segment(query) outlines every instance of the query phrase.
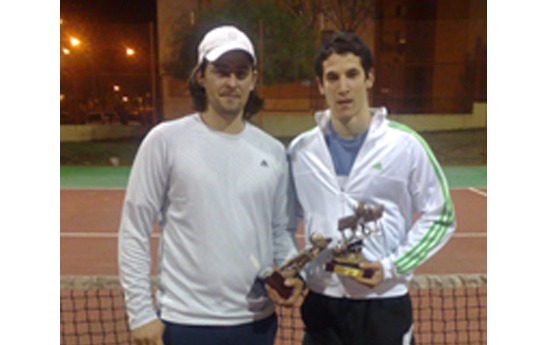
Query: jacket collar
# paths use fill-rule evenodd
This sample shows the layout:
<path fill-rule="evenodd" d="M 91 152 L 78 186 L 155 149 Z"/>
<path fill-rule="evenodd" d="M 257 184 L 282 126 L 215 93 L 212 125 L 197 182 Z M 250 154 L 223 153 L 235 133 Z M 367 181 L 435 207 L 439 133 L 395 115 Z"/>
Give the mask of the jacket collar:
<path fill-rule="evenodd" d="M 372 120 L 370 126 L 370 132 L 375 133 L 380 129 L 387 115 L 387 109 L 384 107 L 380 107 L 376 108 L 370 108 L 370 112 L 372 116 Z M 326 109 L 314 113 L 314 118 L 317 125 L 323 132 L 325 134 L 327 134 L 329 130 L 330 114 L 330 109 Z"/>

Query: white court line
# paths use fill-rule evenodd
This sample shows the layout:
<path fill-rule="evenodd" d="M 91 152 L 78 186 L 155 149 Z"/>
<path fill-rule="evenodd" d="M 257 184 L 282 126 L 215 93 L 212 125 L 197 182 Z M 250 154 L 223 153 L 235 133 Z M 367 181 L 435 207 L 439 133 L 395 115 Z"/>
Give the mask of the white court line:
<path fill-rule="evenodd" d="M 487 192 L 485 192 L 481 190 L 476 188 L 471 187 L 469 188 L 468 189 L 468 190 L 474 193 L 478 194 L 487 198 Z"/>
<path fill-rule="evenodd" d="M 455 232 L 452 237 L 455 238 L 487 238 L 487 232 Z"/>
<path fill-rule="evenodd" d="M 109 239 L 118 237 L 118 233 L 114 232 L 61 232 L 60 235 L 61 238 L 92 238 L 97 239 L 104 238 Z M 457 238 L 487 238 L 487 232 L 458 232 L 454 233 L 452 237 Z M 150 238 L 160 238 L 160 233 L 152 233 Z M 305 234 L 298 234 L 297 237 L 300 238 L 305 238 Z"/>
<path fill-rule="evenodd" d="M 487 232 L 456 232 L 451 236 L 454 238 L 487 238 Z M 298 238 L 305 238 L 305 235 L 302 233 L 295 236 Z"/>
<path fill-rule="evenodd" d="M 74 192 L 85 191 L 93 191 L 97 192 L 104 191 L 102 192 L 113 191 L 126 191 L 126 187 L 98 187 L 100 188 L 94 187 L 64 187 L 59 189 L 62 191 Z"/>
<path fill-rule="evenodd" d="M 115 232 L 61 232 L 60 235 L 61 238 L 94 238 L 98 239 L 103 238 L 117 238 L 119 233 Z M 150 238 L 158 238 L 161 236 L 157 233 L 152 233 Z"/>
<path fill-rule="evenodd" d="M 60 187 L 61 191 L 71 191 L 75 192 L 80 191 L 98 191 L 96 192 L 103 191 L 126 191 L 126 187 L 76 187 L 71 186 L 67 187 Z M 477 188 L 471 187 L 454 187 L 456 188 L 449 187 L 450 192 L 451 191 L 458 191 L 475 189 Z"/>

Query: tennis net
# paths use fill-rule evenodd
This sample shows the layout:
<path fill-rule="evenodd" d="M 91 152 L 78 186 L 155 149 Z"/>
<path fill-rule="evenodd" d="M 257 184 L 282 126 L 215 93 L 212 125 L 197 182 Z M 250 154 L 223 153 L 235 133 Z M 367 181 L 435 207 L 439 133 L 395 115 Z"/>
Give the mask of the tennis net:
<path fill-rule="evenodd" d="M 416 344 L 425 345 L 446 345 L 487 344 L 487 276 L 480 274 L 472 275 L 424 275 L 416 276 L 410 285 L 410 292 L 413 303 L 414 329 Z M 61 280 L 60 303 L 61 345 L 114 345 L 133 344 L 127 324 L 123 296 L 117 277 L 105 276 L 63 276 Z M 299 308 L 300 300 L 294 308 L 278 308 L 279 327 L 275 345 L 298 345 L 302 343 L 303 329 Z"/>

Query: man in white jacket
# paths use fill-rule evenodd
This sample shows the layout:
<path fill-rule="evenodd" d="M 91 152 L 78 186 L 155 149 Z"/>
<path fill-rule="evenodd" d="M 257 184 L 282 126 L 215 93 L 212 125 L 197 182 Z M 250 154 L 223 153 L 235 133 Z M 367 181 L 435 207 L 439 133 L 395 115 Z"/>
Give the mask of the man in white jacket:
<path fill-rule="evenodd" d="M 190 80 L 190 92 L 196 113 L 158 125 L 147 135 L 140 147 L 131 171 L 124 203 L 119 233 L 119 271 L 126 302 L 130 328 L 136 344 L 212 345 L 273 344 L 277 328 L 273 302 L 268 298 L 263 279 L 275 263 L 279 265 L 297 253 L 293 229 L 287 232 L 288 214 L 289 174 L 285 149 L 282 144 L 246 121 L 262 107 L 262 101 L 255 92 L 256 78 L 256 58 L 252 44 L 244 33 L 231 26 L 223 26 L 208 32 L 199 46 L 198 63 Z M 157 312 L 153 306 L 152 289 L 150 281 L 151 261 L 149 246 L 153 225 L 159 220 L 160 238 L 157 279 Z M 295 290 L 291 298 L 283 303 L 291 303 L 300 294 L 302 285 L 293 279 Z"/>
<path fill-rule="evenodd" d="M 304 345 L 348 345 L 367 344 L 372 345 L 413 344 L 412 308 L 407 286 L 415 269 L 438 251 L 449 239 L 455 227 L 454 210 L 443 171 L 425 141 L 409 127 L 387 120 L 385 108 L 371 109 L 368 102 L 368 91 L 374 84 L 371 53 L 366 44 L 356 35 L 349 33 L 337 33 L 319 49 L 316 59 L 316 71 L 320 92 L 325 96 L 329 109 L 316 114 L 317 126 L 294 139 L 289 148 L 289 157 L 300 213 L 305 225 L 306 239 L 312 232 L 321 232 L 323 236 L 333 238 L 331 247 L 336 245 L 342 237 L 338 229 L 338 219 L 352 215 L 359 202 L 374 206 L 382 205 L 385 209 L 378 223 L 380 232 L 364 239 L 363 254 L 367 260 L 358 266 L 371 274 L 354 276 L 341 275 L 327 269 L 327 264 L 332 258 L 332 249 L 328 249 L 306 267 L 306 278 L 309 292 L 302 306 L 302 317 L 306 327 Z"/>

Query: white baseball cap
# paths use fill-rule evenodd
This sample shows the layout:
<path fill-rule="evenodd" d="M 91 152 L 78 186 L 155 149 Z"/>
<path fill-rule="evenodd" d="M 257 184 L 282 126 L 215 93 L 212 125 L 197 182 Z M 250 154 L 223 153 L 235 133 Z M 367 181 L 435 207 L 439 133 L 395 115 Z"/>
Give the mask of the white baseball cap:
<path fill-rule="evenodd" d="M 250 40 L 244 33 L 233 26 L 220 26 L 210 31 L 205 35 L 198 48 L 198 64 L 201 64 L 204 59 L 208 60 L 209 62 L 213 62 L 226 53 L 233 50 L 241 50 L 247 52 L 253 59 L 254 63 L 256 63 L 256 59 L 253 46 Z"/>

